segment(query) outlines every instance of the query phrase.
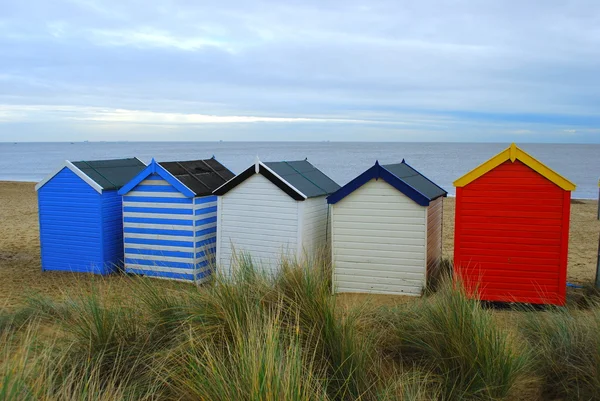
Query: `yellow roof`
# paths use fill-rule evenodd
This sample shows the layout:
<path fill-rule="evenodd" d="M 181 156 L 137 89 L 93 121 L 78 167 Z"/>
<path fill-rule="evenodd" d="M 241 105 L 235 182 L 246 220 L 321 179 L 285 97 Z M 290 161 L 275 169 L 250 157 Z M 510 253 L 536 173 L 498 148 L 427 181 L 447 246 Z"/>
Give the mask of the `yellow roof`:
<path fill-rule="evenodd" d="M 513 143 L 511 146 L 489 160 L 477 167 L 454 182 L 454 187 L 463 187 L 505 162 L 509 160 L 514 163 L 515 160 L 519 160 L 526 165 L 564 190 L 571 191 L 575 190 L 576 185 L 551 169 L 518 147 Z"/>

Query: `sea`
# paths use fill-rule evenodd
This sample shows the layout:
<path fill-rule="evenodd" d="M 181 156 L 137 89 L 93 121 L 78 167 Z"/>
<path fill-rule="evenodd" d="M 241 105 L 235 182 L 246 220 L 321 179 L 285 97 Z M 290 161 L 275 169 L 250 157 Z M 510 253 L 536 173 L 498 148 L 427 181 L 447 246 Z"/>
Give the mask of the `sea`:
<path fill-rule="evenodd" d="M 136 157 L 147 163 L 154 158 L 158 161 L 177 161 L 209 158 L 213 156 L 235 173 L 241 172 L 258 158 L 263 161 L 299 160 L 305 158 L 342 186 L 374 164 L 376 160 L 383 164 L 405 161 L 442 187 L 451 195 L 456 194 L 452 182 L 507 147 L 508 143 L 432 143 L 332 142 L 128 142 L 0 143 L 0 181 L 39 181 L 59 167 L 66 160 L 73 161 Z M 598 199 L 598 181 L 600 174 L 600 144 L 518 144 L 526 151 L 577 185 L 573 198 Z"/>

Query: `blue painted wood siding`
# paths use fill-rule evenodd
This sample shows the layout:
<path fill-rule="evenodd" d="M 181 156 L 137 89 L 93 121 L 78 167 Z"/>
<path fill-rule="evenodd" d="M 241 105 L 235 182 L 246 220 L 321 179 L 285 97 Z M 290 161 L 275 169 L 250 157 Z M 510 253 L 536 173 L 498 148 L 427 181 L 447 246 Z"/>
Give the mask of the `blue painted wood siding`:
<path fill-rule="evenodd" d="M 214 261 L 216 234 L 216 197 L 188 198 L 156 174 L 152 174 L 123 197 L 123 225 L 125 253 L 125 268 L 126 272 L 164 278 L 203 281 L 209 277 Z"/>
<path fill-rule="evenodd" d="M 106 274 L 112 271 L 118 249 L 110 246 L 106 248 L 102 245 L 110 243 L 112 232 L 120 230 L 120 222 L 115 223 L 109 216 L 112 207 L 120 208 L 109 195 L 106 199 L 92 188 L 69 169 L 65 168 L 54 177 L 38 191 L 42 269 Z"/>
<path fill-rule="evenodd" d="M 207 278 L 212 274 L 216 263 L 216 241 L 217 219 L 217 196 L 207 196 L 194 198 L 194 215 L 195 219 L 194 226 L 195 231 L 196 259 L 196 266 L 198 273 L 200 279 Z"/>
<path fill-rule="evenodd" d="M 118 194 L 117 190 L 104 191 L 102 195 L 102 224 L 103 246 L 104 262 L 115 267 L 122 268 L 124 259 L 123 238 L 122 196 Z"/>

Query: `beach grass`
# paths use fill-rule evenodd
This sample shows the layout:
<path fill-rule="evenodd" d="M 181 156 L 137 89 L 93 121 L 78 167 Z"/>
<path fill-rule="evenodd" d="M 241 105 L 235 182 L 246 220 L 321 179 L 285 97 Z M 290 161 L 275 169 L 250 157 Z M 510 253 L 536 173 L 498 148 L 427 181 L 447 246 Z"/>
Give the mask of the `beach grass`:
<path fill-rule="evenodd" d="M 375 303 L 347 304 L 331 293 L 331 268 L 325 260 L 317 257 L 308 262 L 284 261 L 278 274 L 265 272 L 245 254 L 230 277 L 217 276 L 210 285 L 174 284 L 159 280 L 123 276 L 113 280 L 123 280 L 132 296 L 118 298 L 107 296 L 100 282 L 57 298 L 31 293 L 22 306 L 0 312 L 0 400 L 378 400 L 454 400 L 597 399 L 600 388 L 600 307 L 592 301 L 583 309 L 553 308 L 545 310 L 518 309 L 509 312 L 518 324 L 508 325 L 499 320 L 496 312 L 467 297 L 460 284 L 444 278 L 434 291 L 412 302 L 388 306 Z"/>
<path fill-rule="evenodd" d="M 544 397 L 551 399 L 586 400 L 600 400 L 600 305 L 594 304 L 588 309 L 573 311 L 563 308 L 551 308 L 542 313 L 535 311 L 525 312 L 522 324 L 520 328 L 532 351 L 535 372 L 542 380 L 542 389 Z"/>

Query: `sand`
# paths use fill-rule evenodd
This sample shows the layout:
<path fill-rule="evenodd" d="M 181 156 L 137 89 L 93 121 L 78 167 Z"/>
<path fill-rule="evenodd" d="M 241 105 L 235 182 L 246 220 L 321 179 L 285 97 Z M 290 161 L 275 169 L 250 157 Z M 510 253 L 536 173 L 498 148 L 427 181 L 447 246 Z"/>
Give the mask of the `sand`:
<path fill-rule="evenodd" d="M 76 291 L 94 286 L 99 280 L 89 275 L 54 272 L 41 272 L 37 212 L 37 199 L 33 183 L 0 182 L 0 308 L 14 306 L 21 303 L 23 296 L 38 291 L 46 294 L 60 296 L 71 291 Z M 596 220 L 597 202 L 589 200 L 574 200 L 572 204 L 570 246 L 568 273 L 568 280 L 573 283 L 583 284 L 592 283 L 595 278 L 600 222 Z M 453 250 L 454 198 L 446 198 L 444 209 L 444 255 L 451 257 Z M 127 283 L 117 277 L 102 279 L 102 286 L 95 285 L 103 292 L 111 293 L 116 296 L 128 293 Z"/>

